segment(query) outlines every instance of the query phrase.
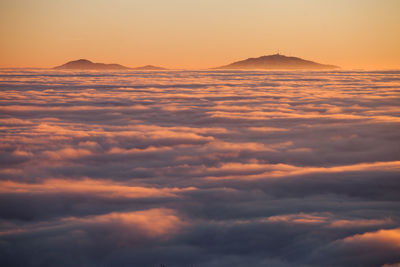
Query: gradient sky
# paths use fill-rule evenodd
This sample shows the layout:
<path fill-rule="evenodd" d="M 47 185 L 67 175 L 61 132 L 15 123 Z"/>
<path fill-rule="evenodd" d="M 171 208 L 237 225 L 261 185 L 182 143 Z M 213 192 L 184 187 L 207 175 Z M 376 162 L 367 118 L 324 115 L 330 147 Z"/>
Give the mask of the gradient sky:
<path fill-rule="evenodd" d="M 309 0 L 282 0 L 278 1 L 256 0 L 198 0 L 148 0 L 144 1 L 112 0 L 0 0 L 0 67 L 50 67 L 80 58 L 86 58 L 97 62 L 118 63 L 132 67 L 149 64 L 158 65 L 171 68 L 205 68 L 227 64 L 237 60 L 280 52 L 284 54 L 336 65 L 346 68 L 383 69 L 400 68 L 400 0 L 337 0 L 331 1 Z"/>

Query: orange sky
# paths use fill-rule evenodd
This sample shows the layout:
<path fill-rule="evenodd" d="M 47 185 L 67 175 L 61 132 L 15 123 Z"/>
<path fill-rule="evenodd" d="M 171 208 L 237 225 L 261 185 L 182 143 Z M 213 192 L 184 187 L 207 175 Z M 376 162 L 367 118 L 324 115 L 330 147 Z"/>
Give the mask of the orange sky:
<path fill-rule="evenodd" d="M 400 68 L 400 0 L 281 0 L 277 1 L 255 0 L 111 0 L 0 0 L 0 67 L 50 67 L 62 64 L 70 60 L 85 58 L 96 62 L 117 63 L 132 67 L 150 64 L 173 68 L 206 68 L 227 64 L 237 60 L 280 52 L 282 54 L 296 56 L 322 63 L 338 65 L 345 68 L 383 69 Z"/>

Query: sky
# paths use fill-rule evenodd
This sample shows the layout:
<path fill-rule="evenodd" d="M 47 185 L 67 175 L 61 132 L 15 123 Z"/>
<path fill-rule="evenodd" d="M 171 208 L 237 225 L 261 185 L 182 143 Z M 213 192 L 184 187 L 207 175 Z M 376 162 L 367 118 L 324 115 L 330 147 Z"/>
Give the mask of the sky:
<path fill-rule="evenodd" d="M 400 68 L 400 1 L 394 0 L 282 0 L 278 1 L 258 0 L 198 0 L 148 0 L 144 1 L 130 0 L 0 0 L 0 67 L 53 67 L 74 59 L 85 58 L 96 62 L 117 63 L 133 67 L 150 64 L 171 68 L 208 68 L 227 64 L 238 60 L 277 53 L 304 58 L 322 63 L 338 65 L 343 68 L 386 69 Z"/>

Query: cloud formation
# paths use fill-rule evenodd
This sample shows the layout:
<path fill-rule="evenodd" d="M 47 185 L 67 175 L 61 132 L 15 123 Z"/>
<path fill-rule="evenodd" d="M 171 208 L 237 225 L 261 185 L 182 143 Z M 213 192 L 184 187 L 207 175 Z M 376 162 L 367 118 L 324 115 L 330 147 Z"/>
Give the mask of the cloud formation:
<path fill-rule="evenodd" d="M 399 265 L 400 189 L 400 72 L 340 72 L 183 71 L 70 72 L 39 70 L 1 70 L 0 79 L 0 266 L 154 266 L 162 263 L 168 266 L 328 266 L 395 266 Z"/>

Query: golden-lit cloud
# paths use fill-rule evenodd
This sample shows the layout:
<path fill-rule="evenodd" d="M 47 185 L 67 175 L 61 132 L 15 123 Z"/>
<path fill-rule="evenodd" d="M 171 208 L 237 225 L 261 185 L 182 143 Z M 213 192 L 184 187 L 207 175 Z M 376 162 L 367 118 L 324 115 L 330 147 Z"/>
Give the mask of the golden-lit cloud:
<path fill-rule="evenodd" d="M 241 71 L 94 72 L 14 69 L 0 72 L 0 266 L 22 266 L 43 265 L 60 266 L 87 265 L 94 266 L 109 265 L 152 266 L 162 264 L 180 267 L 191 266 L 311 266 L 366 267 L 389 266 L 400 262 L 397 236 L 400 223 L 399 206 L 400 147 L 399 100 L 400 73 L 396 71 L 273 72 Z"/>
<path fill-rule="evenodd" d="M 33 233 L 32 234 L 49 231 L 81 231 L 78 229 L 94 227 L 107 229 L 108 227 L 117 231 L 116 235 L 125 235 L 126 240 L 120 240 L 123 242 L 130 242 L 136 240 L 131 236 L 139 233 L 151 238 L 167 236 L 172 235 L 186 224 L 173 210 L 163 209 L 150 209 L 150 210 L 127 212 L 115 212 L 103 215 L 93 216 L 89 216 L 81 218 L 73 217 L 67 217 L 55 222 L 44 223 L 40 223 L 23 228 L 11 229 L 0 232 L 0 236 L 4 236 L 16 234 Z M 125 233 L 117 233 L 120 231 Z"/>
<path fill-rule="evenodd" d="M 362 244 L 370 244 L 374 246 L 378 246 L 382 248 L 384 247 L 388 247 L 400 250 L 400 229 L 398 228 L 396 229 L 383 229 L 376 232 L 371 232 L 360 234 L 345 238 L 342 242 L 346 244 L 355 244 L 353 245 Z"/>
<path fill-rule="evenodd" d="M 180 192 L 185 192 L 195 190 L 195 187 L 181 188 L 183 189 L 175 188 L 157 188 L 133 186 L 126 185 L 108 180 L 101 181 L 90 179 L 76 180 L 74 181 L 58 179 L 52 179 L 42 182 L 44 183 L 36 184 L 22 183 L 10 181 L 0 181 L 0 193 L 5 194 L 5 193 L 24 194 L 22 193 L 37 194 L 84 194 L 109 198 L 154 198 L 177 197 Z"/>

